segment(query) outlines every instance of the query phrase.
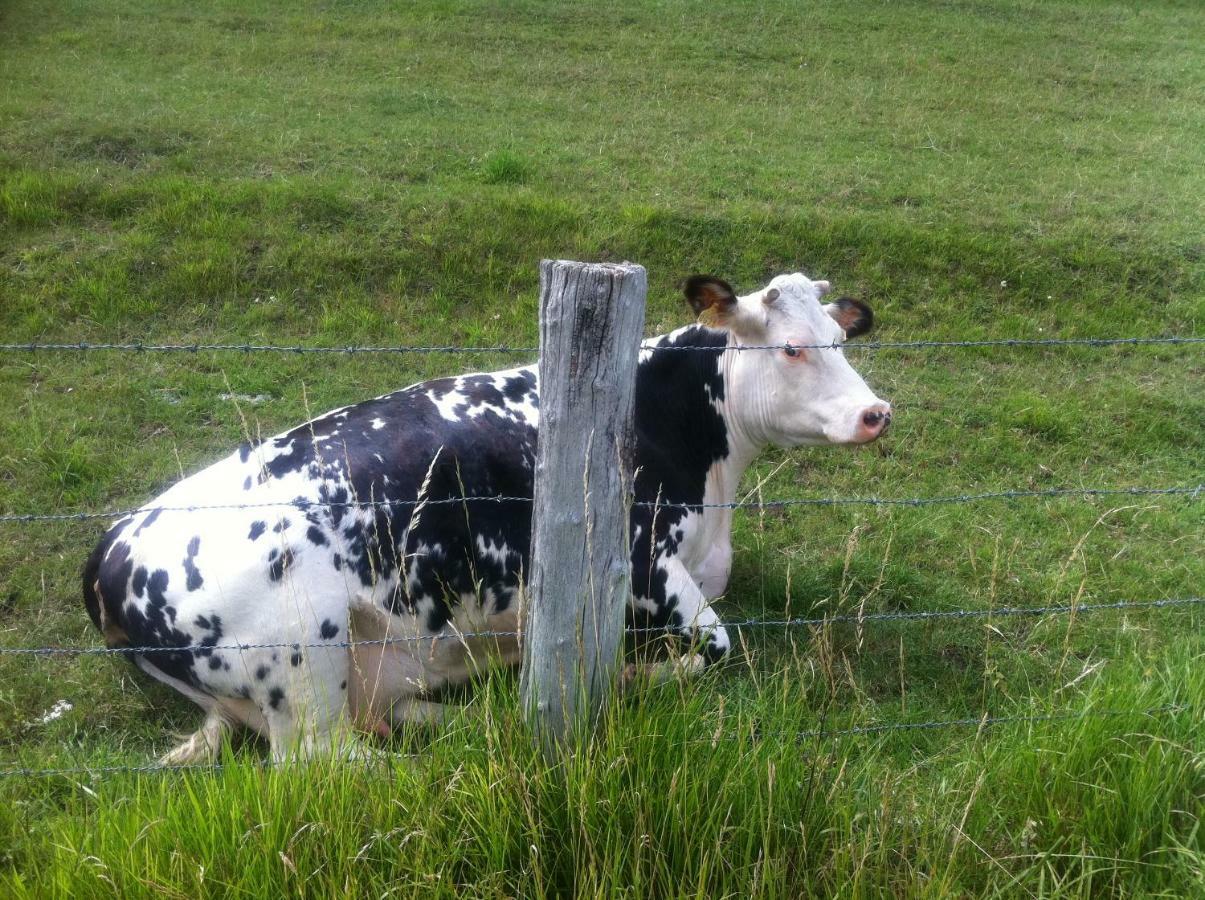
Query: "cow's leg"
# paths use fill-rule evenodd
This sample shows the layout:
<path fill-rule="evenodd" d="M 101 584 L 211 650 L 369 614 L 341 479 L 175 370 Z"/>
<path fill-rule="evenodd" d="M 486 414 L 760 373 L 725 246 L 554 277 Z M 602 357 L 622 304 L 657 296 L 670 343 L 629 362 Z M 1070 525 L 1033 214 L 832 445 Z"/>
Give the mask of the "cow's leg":
<path fill-rule="evenodd" d="M 730 642 L 726 631 L 714 610 L 698 585 L 684 566 L 676 558 L 660 559 L 654 565 L 665 568 L 667 575 L 664 592 L 670 627 L 685 639 L 689 647 L 702 656 L 705 665 L 711 665 L 723 659 L 730 650 Z"/>
<path fill-rule="evenodd" d="M 159 759 L 159 764 L 166 766 L 176 766 L 206 764 L 216 760 L 223 739 L 230 729 L 230 723 L 216 707 L 209 709 L 202 727 L 169 752 Z"/>
<path fill-rule="evenodd" d="M 294 757 L 308 758 L 332 752 L 349 757 L 360 757 L 365 750 L 354 735 L 348 708 L 349 655 L 346 648 L 337 646 L 328 648 L 310 646 L 304 649 L 301 664 L 287 668 L 287 676 L 265 686 L 265 700 L 260 707 L 267 725 L 267 732 L 273 759 L 282 760 Z"/>
<path fill-rule="evenodd" d="M 730 650 L 730 642 L 726 631 L 697 583 L 678 559 L 662 557 L 653 562 L 654 569 L 666 572 L 664 583 L 656 576 L 650 579 L 650 584 L 656 586 L 649 596 L 635 598 L 635 605 L 651 614 L 652 621 L 666 622 L 667 629 L 681 636 L 687 644 L 687 652 L 676 659 L 648 666 L 628 667 L 624 675 L 629 681 L 638 677 L 657 682 L 676 676 L 695 674 L 724 658 Z"/>
<path fill-rule="evenodd" d="M 194 702 L 207 714 L 201 727 L 170 751 L 159 758 L 159 764 L 168 766 L 197 765 L 213 762 L 217 756 L 222 740 L 234 723 L 231 717 L 225 715 L 217 698 L 201 691 L 165 672 L 152 664 L 144 657 L 138 655 L 134 661 L 139 668 L 157 680 L 172 687 Z"/>
<path fill-rule="evenodd" d="M 390 724 L 395 727 L 403 724 L 436 725 L 442 724 L 455 715 L 471 708 L 471 705 L 447 704 L 425 700 L 408 698 L 397 702 L 390 708 L 389 715 Z"/>
<path fill-rule="evenodd" d="M 721 596 L 726 590 L 732 563 L 732 550 L 730 541 L 725 537 L 714 544 L 704 560 L 698 567 L 695 573 L 696 579 L 705 598 L 711 600 Z"/>

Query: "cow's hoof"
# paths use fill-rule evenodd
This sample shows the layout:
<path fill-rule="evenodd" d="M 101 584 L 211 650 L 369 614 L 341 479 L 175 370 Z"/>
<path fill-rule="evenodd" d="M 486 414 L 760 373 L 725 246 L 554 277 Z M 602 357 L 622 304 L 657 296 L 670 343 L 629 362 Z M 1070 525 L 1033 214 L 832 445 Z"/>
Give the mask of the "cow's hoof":
<path fill-rule="evenodd" d="M 707 666 L 707 661 L 701 654 L 693 654 L 692 655 L 679 657 L 676 661 L 677 667 L 676 674 L 683 679 L 696 676 L 702 672 Z"/>
<path fill-rule="evenodd" d="M 648 664 L 628 663 L 621 674 L 621 687 L 628 690 L 638 682 L 652 686 L 662 684 L 674 679 L 683 681 L 698 675 L 705 669 L 707 664 L 703 656 L 699 654 L 689 654 L 669 660 Z"/>
<path fill-rule="evenodd" d="M 620 676 L 620 681 L 621 687 L 627 688 L 633 685 L 640 674 L 641 668 L 637 663 L 629 663 L 624 666 Z"/>

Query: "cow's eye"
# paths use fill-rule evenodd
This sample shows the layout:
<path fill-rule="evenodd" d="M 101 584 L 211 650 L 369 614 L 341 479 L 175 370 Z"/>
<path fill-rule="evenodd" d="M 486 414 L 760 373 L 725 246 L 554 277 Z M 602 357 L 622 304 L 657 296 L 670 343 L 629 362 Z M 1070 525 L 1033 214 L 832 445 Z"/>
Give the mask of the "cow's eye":
<path fill-rule="evenodd" d="M 796 348 L 788 344 L 784 347 L 784 351 L 786 355 L 793 358 L 799 356 L 800 351 Z"/>

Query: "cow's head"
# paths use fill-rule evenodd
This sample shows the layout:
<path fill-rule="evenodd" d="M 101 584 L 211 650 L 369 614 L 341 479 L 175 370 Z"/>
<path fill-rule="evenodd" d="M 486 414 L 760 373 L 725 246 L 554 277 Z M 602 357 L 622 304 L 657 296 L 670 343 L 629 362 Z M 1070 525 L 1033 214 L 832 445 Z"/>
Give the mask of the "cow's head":
<path fill-rule="evenodd" d="M 704 325 L 729 331 L 737 345 L 775 345 L 781 349 L 732 353 L 727 407 L 745 422 L 751 437 L 781 446 L 867 443 L 882 435 L 891 421 L 891 406 L 877 397 L 845 358 L 839 345 L 870 330 L 874 318 L 865 303 L 845 297 L 825 304 L 821 299 L 831 290 L 828 281 L 812 281 L 801 273 L 776 276 L 764 289 L 738 298 L 726 282 L 712 276 L 696 275 L 686 281 L 686 298 Z M 821 345 L 825 349 L 799 349 Z"/>

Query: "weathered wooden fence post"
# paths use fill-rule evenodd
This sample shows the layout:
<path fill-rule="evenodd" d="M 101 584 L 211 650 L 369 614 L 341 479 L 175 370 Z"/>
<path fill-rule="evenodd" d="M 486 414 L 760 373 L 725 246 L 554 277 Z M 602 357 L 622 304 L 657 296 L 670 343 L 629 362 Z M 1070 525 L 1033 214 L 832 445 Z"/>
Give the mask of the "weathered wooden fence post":
<path fill-rule="evenodd" d="M 596 715 L 615 680 L 630 584 L 628 521 L 634 445 L 633 409 L 638 347 L 643 330 L 647 284 L 645 268 L 632 264 L 599 264 L 546 260 L 540 266 L 540 422 L 535 475 L 531 556 L 523 630 L 522 699 L 530 721 L 546 752 L 554 752 L 574 728 Z"/>

